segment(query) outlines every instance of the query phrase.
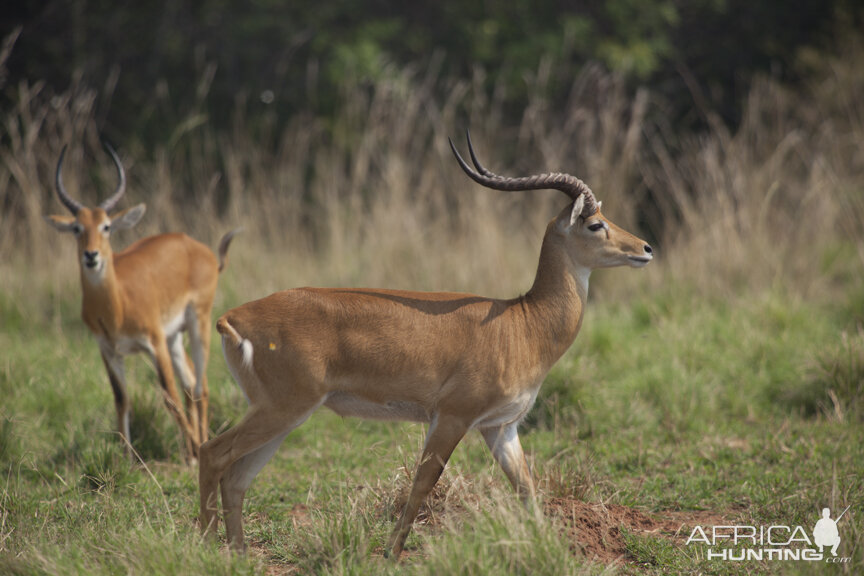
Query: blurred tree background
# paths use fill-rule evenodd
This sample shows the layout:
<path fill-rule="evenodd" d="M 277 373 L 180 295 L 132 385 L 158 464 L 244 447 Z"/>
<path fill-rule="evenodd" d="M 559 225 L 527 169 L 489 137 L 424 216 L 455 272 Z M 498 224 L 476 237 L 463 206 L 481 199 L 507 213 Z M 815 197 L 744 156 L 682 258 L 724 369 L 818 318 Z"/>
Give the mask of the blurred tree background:
<path fill-rule="evenodd" d="M 754 2 L 750 0 L 562 0 L 459 2 L 448 0 L 417 0 L 405 4 L 376 0 L 284 1 L 276 0 L 181 0 L 123 3 L 100 0 L 29 0 L 7 3 L 0 14 L 0 32 L 7 42 L 15 39 L 0 85 L 0 104 L 11 106 L 23 81 L 38 85 L 45 94 L 66 92 L 77 84 L 97 89 L 100 130 L 118 144 L 134 138 L 146 149 L 170 139 L 178 126 L 206 122 L 218 130 L 228 130 L 239 111 L 251 126 L 284 125 L 301 112 L 326 120 L 351 93 L 397 70 L 413 66 L 423 74 L 435 70 L 437 91 L 450 90 L 454 78 L 478 80 L 506 104 L 503 114 L 518 119 L 529 98 L 539 90 L 553 107 L 567 99 L 573 78 L 591 61 L 622 75 L 631 87 L 648 86 L 657 100 L 666 104 L 658 110 L 676 129 L 699 130 L 709 109 L 734 126 L 751 79 L 762 72 L 794 85 L 814 65 L 840 28 L 861 29 L 863 8 L 856 0 L 791 0 Z M 548 69 L 547 81 L 537 84 L 538 68 Z"/>

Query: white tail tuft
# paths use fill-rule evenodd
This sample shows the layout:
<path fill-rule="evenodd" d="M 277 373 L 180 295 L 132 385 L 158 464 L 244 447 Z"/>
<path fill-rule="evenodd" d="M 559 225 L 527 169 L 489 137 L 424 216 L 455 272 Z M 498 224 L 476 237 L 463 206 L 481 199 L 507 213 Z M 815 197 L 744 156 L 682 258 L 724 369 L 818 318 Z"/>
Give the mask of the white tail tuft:
<path fill-rule="evenodd" d="M 217 321 L 216 328 L 219 333 L 223 336 L 223 347 L 230 342 L 230 343 L 238 348 L 241 352 L 242 360 L 241 365 L 248 370 L 252 370 L 253 356 L 253 345 L 251 341 L 243 337 L 229 322 L 224 316 Z"/>
<path fill-rule="evenodd" d="M 247 339 L 242 339 L 240 346 L 242 353 L 242 366 L 248 370 L 252 370 L 253 352 L 253 346 L 251 342 Z"/>

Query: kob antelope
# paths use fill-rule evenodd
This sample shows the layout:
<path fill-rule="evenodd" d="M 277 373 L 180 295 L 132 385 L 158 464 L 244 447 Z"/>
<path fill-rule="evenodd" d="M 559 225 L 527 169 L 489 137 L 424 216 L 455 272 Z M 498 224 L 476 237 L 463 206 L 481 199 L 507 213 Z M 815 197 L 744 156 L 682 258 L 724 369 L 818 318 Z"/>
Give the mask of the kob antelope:
<path fill-rule="evenodd" d="M 146 212 L 144 203 L 113 213 L 125 190 L 125 175 L 121 162 L 112 148 L 105 143 L 117 169 L 119 183 L 114 193 L 95 208 L 88 208 L 68 195 L 62 182 L 62 166 L 66 148 L 61 152 L 56 171 L 56 194 L 73 216 L 50 215 L 45 219 L 59 231 L 72 233 L 76 236 L 83 298 L 82 319 L 97 339 L 114 396 L 118 428 L 128 451 L 130 403 L 126 385 L 123 357 L 131 353 L 143 352 L 150 356 L 156 368 L 165 403 L 184 436 L 186 461 L 197 460 L 199 446 L 208 439 L 208 391 L 206 371 L 211 333 L 211 311 L 219 273 L 225 265 L 228 248 L 235 231 L 227 233 L 219 243 L 219 260 L 208 247 L 183 234 L 165 234 L 143 238 L 117 254 L 112 251 L 110 237 L 112 231 L 132 228 Z M 187 355 L 183 345 L 182 331 L 189 334 L 192 361 Z M 178 393 L 174 379 L 179 379 L 183 388 L 186 408 Z"/>
<path fill-rule="evenodd" d="M 574 340 L 580 328 L 587 297 L 589 274 L 593 268 L 620 266 L 643 267 L 653 259 L 651 246 L 604 218 L 591 190 L 575 176 L 557 173 L 515 178 L 504 178 L 485 169 L 476 159 L 469 137 L 469 148 L 476 171 L 470 168 L 450 142 L 459 165 L 477 183 L 502 191 L 557 189 L 573 200 L 547 226 L 533 287 L 524 295 L 507 301 L 457 293 L 429 293 L 372 289 L 329 289 L 301 288 L 277 293 L 230 310 L 217 321 L 227 365 L 249 401 L 249 410 L 240 423 L 202 446 L 199 466 L 201 529 L 213 533 L 217 523 L 217 489 L 220 485 L 228 542 L 233 548 L 243 550 L 242 502 L 250 484 L 288 434 L 322 405 L 344 416 L 425 422 L 430 425 L 408 499 L 391 535 L 387 552 L 398 558 L 421 503 L 436 483 L 455 447 L 469 430 L 477 428 L 519 496 L 527 502 L 534 499 L 534 487 L 516 428 L 534 402 L 545 375 Z"/>

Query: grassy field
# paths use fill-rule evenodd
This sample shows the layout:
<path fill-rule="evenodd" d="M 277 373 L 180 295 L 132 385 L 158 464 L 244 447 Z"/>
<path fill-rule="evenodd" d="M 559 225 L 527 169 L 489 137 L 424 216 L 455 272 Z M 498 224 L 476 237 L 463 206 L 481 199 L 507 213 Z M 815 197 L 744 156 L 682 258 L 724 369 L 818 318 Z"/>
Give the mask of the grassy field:
<path fill-rule="evenodd" d="M 478 435 L 468 437 L 459 447 L 411 536 L 401 564 L 385 562 L 381 553 L 425 436 L 423 426 L 343 420 L 323 409 L 292 434 L 250 490 L 245 512 L 249 555 L 237 557 L 198 536 L 197 471 L 181 464 L 178 434 L 160 400 L 154 372 L 141 357 L 127 362 L 133 400 L 132 434 L 139 461 L 127 462 L 115 433 L 112 397 L 95 345 L 78 317 L 80 290 L 72 242 L 49 229 L 40 217 L 61 210 L 52 192 L 53 171 L 61 145 L 75 141 L 64 168 L 70 193 L 91 203 L 113 185 L 112 168 L 99 150 L 93 93 L 79 87 L 47 100 L 36 87 L 20 86 L 18 108 L 4 113 L 0 193 L 0 574 L 379 574 L 668 574 L 855 574 L 864 569 L 864 190 L 862 70 L 848 54 L 836 60 L 806 94 L 790 94 L 770 81 L 755 84 L 741 126 L 732 131 L 707 114 L 711 130 L 698 138 L 671 138 L 648 114 L 650 95 L 627 99 L 620 82 L 593 69 L 575 81 L 573 102 L 566 110 L 548 110 L 539 99 L 517 128 L 501 126 L 499 105 L 467 85 L 455 85 L 443 103 L 417 76 L 400 72 L 349 104 L 328 130 L 306 117 L 257 141 L 239 118 L 232 136 L 212 134 L 202 122 L 185 124 L 163 150 L 122 150 L 131 185 L 126 205 L 146 200 L 149 212 L 139 228 L 116 238 L 118 246 L 159 230 L 184 230 L 213 245 L 222 232 L 243 224 L 220 284 L 214 314 L 275 290 L 300 285 L 357 286 L 466 291 L 508 298 L 531 286 L 543 227 L 565 202 L 552 192 L 512 196 L 479 190 L 457 171 L 445 139 L 461 134 L 460 118 L 469 117 L 478 152 L 491 169 L 511 173 L 564 168 L 591 184 L 610 219 L 649 238 L 659 255 L 645 271 L 619 270 L 595 272 L 583 332 L 551 373 L 521 435 L 541 496 L 541 514 L 522 510 Z M 852 506 L 839 524 L 842 564 L 796 561 L 730 562 L 707 558 L 705 544 L 685 543 L 694 526 L 803 526 L 809 536 L 824 506 L 836 513 Z M 214 341 L 209 369 L 213 433 L 223 431 L 242 416 L 245 406 Z"/>
<path fill-rule="evenodd" d="M 523 441 L 547 506 L 544 518 L 522 512 L 479 437 L 469 437 L 459 448 L 409 544 L 409 554 L 398 567 L 381 559 L 382 548 L 423 439 L 423 427 L 345 420 L 323 410 L 291 435 L 251 489 L 246 511 L 250 555 L 235 559 L 219 546 L 201 542 L 196 528 L 197 472 L 180 464 L 178 435 L 159 398 L 151 368 L 142 360 L 135 361 L 132 433 L 143 463 L 128 464 L 113 431 L 112 401 L 95 346 L 73 317 L 60 329 L 16 323 L 15 310 L 6 301 L 3 311 L 0 448 L 3 471 L 0 528 L 0 571 L 13 574 L 212 573 L 597 573 L 606 570 L 625 573 L 752 573 L 854 573 L 864 565 L 862 502 L 864 335 L 850 326 L 848 303 L 815 305 L 777 293 L 731 301 L 664 292 L 635 296 L 630 305 L 596 305 L 574 347 L 553 370 L 537 406 L 526 423 Z M 835 511 L 853 507 L 841 524 L 842 552 L 852 563 L 835 567 L 803 562 L 731 563 L 705 560 L 696 547 L 683 544 L 695 524 L 801 525 L 810 531 L 824 505 Z M 215 347 L 211 369 L 214 429 L 223 429 L 242 415 L 244 404 Z M 570 510 L 607 519 L 576 531 L 568 514 Z"/>

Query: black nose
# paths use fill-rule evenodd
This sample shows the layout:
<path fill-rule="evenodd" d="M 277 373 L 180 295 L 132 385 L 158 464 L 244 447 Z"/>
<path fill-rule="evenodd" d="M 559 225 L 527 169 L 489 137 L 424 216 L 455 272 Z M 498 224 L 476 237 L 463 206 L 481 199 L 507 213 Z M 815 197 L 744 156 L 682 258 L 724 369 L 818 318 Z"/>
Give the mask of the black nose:
<path fill-rule="evenodd" d="M 653 250 L 650 245 L 646 245 L 648 244 L 644 245 L 644 252 L 648 254 L 653 254 Z"/>
<path fill-rule="evenodd" d="M 88 251 L 84 250 L 84 255 L 87 260 L 95 260 L 99 254 L 98 251 Z"/>

